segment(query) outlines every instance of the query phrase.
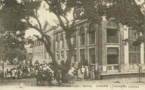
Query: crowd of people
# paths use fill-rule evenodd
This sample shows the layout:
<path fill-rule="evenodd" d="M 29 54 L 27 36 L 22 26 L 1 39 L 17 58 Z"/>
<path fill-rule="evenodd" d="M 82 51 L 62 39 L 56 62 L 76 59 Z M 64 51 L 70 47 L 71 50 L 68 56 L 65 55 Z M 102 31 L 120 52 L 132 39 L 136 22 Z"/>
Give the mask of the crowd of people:
<path fill-rule="evenodd" d="M 35 74 L 35 66 L 33 65 L 28 65 L 30 66 L 20 65 L 22 64 L 18 65 L 12 68 L 6 70 L 5 73 L 5 77 L 10 77 L 14 79 L 19 79 L 24 78 L 33 77 Z"/>
<path fill-rule="evenodd" d="M 82 79 L 90 80 L 94 80 L 100 78 L 96 76 L 99 76 L 100 72 L 99 71 L 94 69 L 94 68 L 91 69 L 87 66 L 81 65 L 81 67 L 80 68 L 76 68 L 72 67 L 71 68 L 68 73 L 70 75 L 74 77 L 75 77 L 76 80 L 84 80 Z"/>
<path fill-rule="evenodd" d="M 24 65 L 20 64 L 15 67 L 14 67 L 9 70 L 7 69 L 5 72 L 5 76 L 6 78 L 9 74 L 11 78 L 16 79 L 27 78 L 31 77 L 35 77 L 38 84 L 39 83 L 43 83 L 45 81 L 49 82 L 49 84 L 52 84 L 52 80 L 56 80 L 58 83 L 59 85 L 62 81 L 62 78 L 63 72 L 60 70 L 56 68 L 52 67 L 53 65 L 47 63 L 43 63 L 41 64 L 37 62 L 37 63 L 26 65 Z M 92 69 L 90 69 L 87 65 L 85 66 L 86 65 L 81 65 L 81 67 L 76 67 L 72 66 L 69 70 L 67 76 L 68 74 L 67 78 L 68 76 L 68 81 L 81 80 L 85 79 L 87 80 L 91 79 L 92 80 L 96 79 L 98 77 L 96 77 L 98 73 L 94 68 Z"/>

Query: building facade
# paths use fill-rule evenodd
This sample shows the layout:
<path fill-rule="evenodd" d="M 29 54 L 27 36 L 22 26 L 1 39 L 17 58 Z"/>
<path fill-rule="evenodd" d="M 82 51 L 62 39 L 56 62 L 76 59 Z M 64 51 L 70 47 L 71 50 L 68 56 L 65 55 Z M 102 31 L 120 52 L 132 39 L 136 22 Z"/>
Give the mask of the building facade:
<path fill-rule="evenodd" d="M 32 61 L 33 56 L 32 47 L 31 45 L 25 45 L 26 51 L 27 49 L 26 57 L 26 61 Z"/>
<path fill-rule="evenodd" d="M 120 24 L 116 23 L 114 19 L 110 19 L 109 21 L 104 20 L 97 24 L 95 23 L 90 22 L 86 20 L 82 21 L 80 21 L 76 24 L 76 28 L 75 33 L 72 34 L 72 36 L 71 41 L 75 48 L 75 51 L 72 60 L 72 64 L 75 64 L 76 67 L 80 61 L 88 61 L 88 65 L 90 69 L 93 69 L 100 70 L 102 74 L 119 73 L 129 73 L 127 72 L 136 73 L 138 72 L 138 66 L 141 66 L 143 73 L 145 70 L 145 56 L 144 58 L 145 52 L 144 43 L 141 44 L 141 46 L 134 46 L 133 43 L 138 37 L 142 35 L 143 34 L 139 33 L 135 30 L 131 30 L 131 29 Z M 60 63 L 68 58 L 67 57 L 68 48 L 65 37 L 65 32 L 60 28 L 54 31 L 54 42 L 55 54 L 56 60 Z"/>
<path fill-rule="evenodd" d="M 75 52 L 73 54 L 72 60 L 72 64 L 76 66 L 77 68 L 79 61 L 86 62 L 87 60 L 90 70 L 100 70 L 102 75 L 105 74 L 109 74 L 130 73 L 138 73 L 139 66 L 141 67 L 141 71 L 145 73 L 145 50 L 144 43 L 143 43 L 139 46 L 134 46 L 133 43 L 138 37 L 142 35 L 142 34 L 138 32 L 120 24 L 116 23 L 114 19 L 109 19 L 111 20 L 102 20 L 101 22 L 97 23 L 93 23 L 89 21 L 85 20 L 80 21 L 76 23 L 75 27 L 75 31 L 72 35 L 71 40 L 72 43 L 75 48 Z M 49 30 L 50 31 L 46 31 L 47 34 L 51 36 L 52 46 L 52 50 L 58 63 L 61 64 L 61 63 L 66 61 L 67 57 L 68 48 L 65 37 L 65 33 L 58 25 L 58 28 Z M 46 61 L 47 62 L 51 61 L 51 58 L 47 52 L 43 43 L 39 42 L 40 41 L 35 41 L 34 43 L 32 53 L 33 51 L 33 62 L 37 60 L 40 62 Z"/>
<path fill-rule="evenodd" d="M 52 61 L 51 57 L 49 55 L 46 50 L 45 46 L 44 45 L 41 41 L 35 40 L 34 39 L 34 44 L 32 46 L 33 60 L 32 58 L 33 64 L 36 60 L 37 61 L 40 63 L 47 62 L 47 63 Z M 53 48 L 54 50 L 53 40 L 54 42 L 53 37 L 53 31 L 55 30 L 50 29 L 49 31 L 45 31 L 45 34 L 49 35 L 51 38 L 52 43 L 51 41 L 52 44 L 52 51 L 54 51 Z"/>

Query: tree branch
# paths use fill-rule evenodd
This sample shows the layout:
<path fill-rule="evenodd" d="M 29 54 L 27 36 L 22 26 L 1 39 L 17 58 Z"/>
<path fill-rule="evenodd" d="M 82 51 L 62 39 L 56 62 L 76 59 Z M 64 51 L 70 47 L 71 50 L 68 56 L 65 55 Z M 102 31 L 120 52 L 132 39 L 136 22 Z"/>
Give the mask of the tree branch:
<path fill-rule="evenodd" d="M 76 7 L 75 7 L 73 11 L 73 19 L 77 18 L 75 17 Z"/>
<path fill-rule="evenodd" d="M 38 19 L 37 15 L 37 11 L 35 10 L 36 15 L 34 17 L 36 20 L 39 26 L 40 30 L 42 30 L 42 26 L 39 19 Z"/>
<path fill-rule="evenodd" d="M 141 13 L 141 9 L 140 9 L 135 1 L 136 0 L 132 0 L 132 1 L 134 5 L 137 10 L 137 11 L 141 18 L 145 17 L 144 16 L 142 12 Z"/>
<path fill-rule="evenodd" d="M 45 41 L 44 37 L 46 37 L 46 34 L 45 36 L 41 38 L 37 35 L 34 35 L 37 39 L 38 40 L 44 43 L 45 47 L 47 51 L 51 57 L 54 63 L 57 65 L 57 63 L 55 59 L 55 57 L 52 51 L 51 50 L 51 44 L 50 39 L 46 39 L 49 41 Z M 48 44 L 48 42 L 49 42 L 49 43 Z"/>
<path fill-rule="evenodd" d="M 38 35 L 32 35 L 38 39 L 36 40 L 42 41 L 40 42 L 44 42 L 43 36 L 41 39 Z"/>
<path fill-rule="evenodd" d="M 67 32 L 67 29 L 60 15 L 56 14 L 55 14 L 57 17 L 60 23 L 60 25 L 65 32 Z"/>
<path fill-rule="evenodd" d="M 67 26 L 65 27 L 69 28 L 69 22 L 68 17 L 67 19 L 65 15 L 62 15 L 62 18 L 63 16 L 66 21 Z"/>
<path fill-rule="evenodd" d="M 36 26 L 32 25 L 29 21 L 29 17 L 27 18 L 25 18 L 25 19 L 27 23 L 28 27 L 32 28 L 36 30 L 43 36 L 44 34 L 45 33 L 41 30 L 43 29 L 41 29 Z M 41 27 L 41 24 L 38 19 L 39 26 L 40 25 Z"/>
<path fill-rule="evenodd" d="M 38 35 L 34 35 L 39 41 L 43 42 L 45 46 L 47 51 L 50 55 L 52 58 L 53 62 L 57 64 L 57 63 L 53 54 L 51 50 L 51 45 L 50 36 L 45 34 L 42 29 L 41 26 L 41 24 L 37 17 L 36 16 L 36 20 L 37 20 L 39 24 L 41 29 L 40 30 L 37 26 L 33 26 L 29 21 L 28 23 L 31 27 L 32 28 L 33 28 L 39 32 L 41 34 L 42 38 L 41 39 Z"/>
<path fill-rule="evenodd" d="M 59 21 L 60 25 L 66 33 L 67 29 L 61 17 L 58 12 L 57 12 L 53 10 L 52 12 L 55 14 Z M 50 4 L 47 0 L 43 0 L 50 6 L 52 6 L 51 3 Z"/>
<path fill-rule="evenodd" d="M 74 8 L 73 13 L 73 19 L 70 29 L 72 30 L 75 24 L 75 22 L 77 19 L 77 17 L 75 17 L 76 8 Z"/>
<path fill-rule="evenodd" d="M 48 2 L 48 0 L 44 0 L 48 5 L 52 4 Z"/>

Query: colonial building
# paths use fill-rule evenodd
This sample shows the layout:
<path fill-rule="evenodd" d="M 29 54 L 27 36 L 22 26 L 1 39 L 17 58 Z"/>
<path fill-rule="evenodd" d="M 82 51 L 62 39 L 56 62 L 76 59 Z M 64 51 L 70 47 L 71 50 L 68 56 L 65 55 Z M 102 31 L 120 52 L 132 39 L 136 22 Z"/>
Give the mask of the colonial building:
<path fill-rule="evenodd" d="M 120 24 L 116 23 L 114 19 L 110 19 L 109 21 L 104 20 L 99 23 L 93 23 L 86 20 L 80 21 L 76 23 L 76 28 L 75 33 L 72 34 L 72 38 L 71 39 L 72 43 L 75 47 L 75 51 L 71 62 L 77 66 L 78 62 L 87 60 L 88 62 L 88 66 L 92 69 L 100 70 L 101 74 L 120 73 L 129 73 L 127 72 L 137 73 L 139 66 L 143 67 L 142 68 L 142 72 L 144 72 L 145 70 L 145 56 L 144 58 L 145 52 L 144 44 L 143 42 L 139 48 L 139 46 L 137 47 L 133 45 L 133 42 L 142 34 L 140 33 L 139 33 L 135 30 L 131 30 L 131 29 Z M 67 57 L 68 46 L 67 46 L 65 38 L 65 33 L 61 28 L 57 28 L 54 32 L 55 55 L 58 62 L 61 63 L 61 61 L 65 61 Z"/>
<path fill-rule="evenodd" d="M 27 51 L 26 56 L 26 60 L 28 61 L 32 61 L 33 55 L 32 50 L 32 46 L 30 45 L 25 45 L 25 47 Z"/>
<path fill-rule="evenodd" d="M 47 62 L 51 62 L 51 58 L 47 52 L 45 47 L 43 43 L 37 40 L 35 40 L 33 46 L 32 45 L 33 59 L 32 60 L 33 62 L 38 61 L 40 63 Z M 49 35 L 51 38 L 52 43 L 51 41 L 52 44 L 52 51 L 54 51 L 53 48 L 54 50 L 53 40 L 54 42 L 53 37 L 53 31 L 55 31 L 51 29 L 47 31 L 45 31 L 45 34 Z"/>
<path fill-rule="evenodd" d="M 89 66 L 90 70 L 97 69 L 95 70 L 100 70 L 102 75 L 111 74 L 138 73 L 139 66 L 142 68 L 140 72 L 145 72 L 145 56 L 144 58 L 145 52 L 144 43 L 143 43 L 139 46 L 134 46 L 133 43 L 138 37 L 142 35 L 142 33 L 140 33 L 135 30 L 131 30 L 131 28 L 129 28 L 120 24 L 116 23 L 114 19 L 109 19 L 111 20 L 102 20 L 101 22 L 97 23 L 93 23 L 89 21 L 85 20 L 79 21 L 75 24 L 75 31 L 72 35 L 71 41 L 75 48 L 75 52 L 73 53 L 72 64 L 74 64 L 77 68 L 77 66 L 80 61 L 84 62 L 87 61 Z M 61 64 L 61 62 L 66 60 L 67 58 L 68 47 L 66 41 L 65 36 L 65 32 L 58 25 L 58 28 L 54 29 L 55 28 L 50 29 L 47 31 L 45 31 L 45 33 L 51 36 L 52 44 L 52 51 L 54 52 L 57 62 Z M 49 55 L 46 51 L 45 47 L 42 42 L 36 41 L 34 43 L 32 53 L 33 51 L 33 61 L 39 60 L 37 61 L 41 62 L 45 61 L 47 62 L 51 61 L 51 57 Z"/>

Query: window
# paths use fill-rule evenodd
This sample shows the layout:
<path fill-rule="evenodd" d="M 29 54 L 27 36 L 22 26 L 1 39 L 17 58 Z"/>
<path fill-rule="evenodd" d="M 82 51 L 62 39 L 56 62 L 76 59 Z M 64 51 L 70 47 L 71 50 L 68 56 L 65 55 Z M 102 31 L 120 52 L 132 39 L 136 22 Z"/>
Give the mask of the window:
<path fill-rule="evenodd" d="M 41 52 L 41 56 L 43 59 L 43 54 L 45 53 Z"/>
<path fill-rule="evenodd" d="M 57 33 L 55 36 L 55 48 L 58 49 L 59 49 L 59 37 Z"/>
<path fill-rule="evenodd" d="M 76 48 L 76 33 L 77 29 L 74 29 L 71 35 L 71 42 L 74 48 L 75 46 Z"/>
<path fill-rule="evenodd" d="M 80 36 L 80 45 L 85 45 L 85 32 L 83 27 L 80 28 L 80 34 L 79 32 Z"/>
<path fill-rule="evenodd" d="M 64 48 L 64 41 L 63 34 L 61 34 L 60 37 L 60 42 L 61 48 Z"/>
<path fill-rule="evenodd" d="M 118 24 L 113 20 L 110 20 L 107 24 L 107 43 L 119 43 L 119 32 L 118 28 L 119 28 Z"/>
<path fill-rule="evenodd" d="M 77 59 L 76 56 L 76 50 L 75 50 L 72 57 L 72 62 L 75 63 L 78 61 L 75 59 Z"/>
<path fill-rule="evenodd" d="M 85 49 L 80 49 L 80 61 L 85 61 Z"/>
<path fill-rule="evenodd" d="M 107 43 L 119 43 L 119 39 L 118 30 L 114 29 L 107 29 Z"/>
<path fill-rule="evenodd" d="M 66 38 L 64 40 L 64 44 L 65 48 L 68 48 L 68 46 Z M 64 36 L 65 37 L 66 37 L 65 33 Z"/>
<path fill-rule="evenodd" d="M 91 64 L 95 64 L 96 63 L 95 58 L 95 48 L 90 48 L 89 51 L 89 57 Z"/>
<path fill-rule="evenodd" d="M 44 52 L 44 59 L 47 59 L 47 52 L 45 46 L 44 49 L 45 47 Z"/>
<path fill-rule="evenodd" d="M 61 51 L 61 59 L 65 60 L 64 59 L 64 51 Z"/>
<path fill-rule="evenodd" d="M 66 60 L 68 57 L 69 50 L 66 50 Z"/>
<path fill-rule="evenodd" d="M 71 38 L 71 42 L 74 47 L 76 47 L 76 36 L 72 36 Z"/>
<path fill-rule="evenodd" d="M 56 54 L 56 59 L 59 60 L 60 58 L 59 51 L 57 51 Z"/>
<path fill-rule="evenodd" d="M 59 42 L 57 41 L 56 40 L 55 45 L 56 50 L 60 49 L 59 48 Z"/>
<path fill-rule="evenodd" d="M 140 46 L 134 46 L 133 44 L 135 40 L 136 42 L 137 37 L 138 39 L 139 33 L 138 34 L 136 30 L 129 30 L 129 63 L 131 64 L 135 64 L 140 63 Z"/>
<path fill-rule="evenodd" d="M 118 48 L 113 47 L 109 47 L 107 50 L 107 64 L 119 64 L 119 52 Z"/>
<path fill-rule="evenodd" d="M 89 27 L 89 44 L 95 44 L 95 33 L 96 29 L 94 24 L 91 24 Z"/>

